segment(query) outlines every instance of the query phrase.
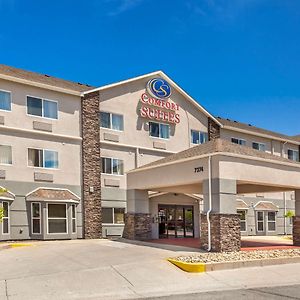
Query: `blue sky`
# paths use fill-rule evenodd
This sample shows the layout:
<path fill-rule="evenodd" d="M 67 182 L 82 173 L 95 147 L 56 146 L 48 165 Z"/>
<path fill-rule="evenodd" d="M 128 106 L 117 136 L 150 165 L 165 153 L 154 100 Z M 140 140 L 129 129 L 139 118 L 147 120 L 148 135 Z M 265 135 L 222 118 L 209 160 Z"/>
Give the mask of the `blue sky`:
<path fill-rule="evenodd" d="M 292 135 L 300 132 L 300 0 L 164 0 L 93 0 L 81 1 L 53 0 L 49 1 L 27 0 L 0 0 L 0 62 L 6 64 L 63 78 L 99 86 L 161 69 L 214 115 L 221 116 Z"/>

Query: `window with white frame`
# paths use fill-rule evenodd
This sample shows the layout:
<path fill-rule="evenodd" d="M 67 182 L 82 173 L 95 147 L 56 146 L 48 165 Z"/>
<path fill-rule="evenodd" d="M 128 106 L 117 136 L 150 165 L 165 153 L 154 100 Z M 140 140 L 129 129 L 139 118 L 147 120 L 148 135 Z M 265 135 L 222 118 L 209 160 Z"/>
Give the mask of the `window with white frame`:
<path fill-rule="evenodd" d="M 268 231 L 276 231 L 276 212 L 274 211 L 269 211 L 267 214 Z"/>
<path fill-rule="evenodd" d="M 235 144 L 241 145 L 245 146 L 246 144 L 246 140 L 237 138 L 231 138 L 231 142 Z"/>
<path fill-rule="evenodd" d="M 41 234 L 41 205 L 42 204 L 33 202 L 32 204 L 31 202 L 31 215 L 32 221 L 31 225 L 32 229 L 32 234 Z"/>
<path fill-rule="evenodd" d="M 6 91 L 0 90 L 0 110 L 12 111 L 11 110 L 11 93 Z"/>
<path fill-rule="evenodd" d="M 39 149 L 29 148 L 28 151 L 28 166 L 46 168 L 54 168 L 54 169 L 58 168 L 58 151 Z"/>
<path fill-rule="evenodd" d="M 288 150 L 288 159 L 295 161 L 299 161 L 299 152 L 295 150 L 289 149 Z"/>
<path fill-rule="evenodd" d="M 247 211 L 245 210 L 238 210 L 237 213 L 239 214 L 240 218 L 240 228 L 242 229 L 239 229 L 243 232 L 245 232 L 247 229 L 246 221 L 246 217 Z"/>
<path fill-rule="evenodd" d="M 12 147 L 8 145 L 0 145 L 0 164 L 11 165 L 12 163 Z"/>
<path fill-rule="evenodd" d="M 76 205 L 74 204 L 72 204 L 71 207 L 72 223 L 72 233 L 76 233 L 76 225 L 77 227 L 76 222 Z"/>
<path fill-rule="evenodd" d="M 200 131 L 195 130 L 191 130 L 191 143 L 194 144 L 202 144 L 208 141 L 208 133 Z"/>
<path fill-rule="evenodd" d="M 259 232 L 263 232 L 264 230 L 264 212 L 262 211 L 258 211 L 256 212 L 257 220 L 257 231 Z"/>
<path fill-rule="evenodd" d="M 124 130 L 124 126 L 123 115 L 116 114 L 112 113 L 104 112 L 100 112 L 100 124 L 102 128 L 106 128 L 115 130 L 122 131 Z"/>
<path fill-rule="evenodd" d="M 10 216 L 9 207 L 9 203 L 5 201 L 3 201 L 2 204 L 3 210 L 2 227 L 2 234 L 9 234 L 10 230 Z"/>
<path fill-rule="evenodd" d="M 262 151 L 266 151 L 266 145 L 262 143 L 254 142 L 252 144 L 252 148 L 256 150 Z"/>
<path fill-rule="evenodd" d="M 124 224 L 124 222 L 125 208 L 102 208 L 102 211 L 103 223 L 108 224 Z"/>
<path fill-rule="evenodd" d="M 67 205 L 65 204 L 47 204 L 47 211 L 48 233 L 51 234 L 68 233 L 67 218 Z"/>
<path fill-rule="evenodd" d="M 124 173 L 124 164 L 123 160 L 119 159 L 113 158 L 102 157 L 102 173 L 108 174 L 119 175 L 123 175 Z"/>
<path fill-rule="evenodd" d="M 160 123 L 154 122 L 149 122 L 149 134 L 152 138 L 153 137 L 165 139 L 169 139 L 170 135 L 170 126 L 167 124 Z"/>
<path fill-rule="evenodd" d="M 27 114 L 42 117 L 53 119 L 58 119 L 58 104 L 56 101 L 39 98 L 30 96 L 27 96 Z"/>

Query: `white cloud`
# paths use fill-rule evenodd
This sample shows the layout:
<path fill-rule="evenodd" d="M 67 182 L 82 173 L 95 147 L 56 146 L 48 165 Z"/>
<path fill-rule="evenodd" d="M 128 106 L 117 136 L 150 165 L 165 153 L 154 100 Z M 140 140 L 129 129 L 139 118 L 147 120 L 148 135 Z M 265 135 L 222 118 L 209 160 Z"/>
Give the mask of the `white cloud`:
<path fill-rule="evenodd" d="M 115 8 L 111 10 L 108 14 L 110 16 L 116 16 L 126 12 L 133 9 L 142 3 L 145 0 L 109 0 L 106 2 L 114 2 L 115 4 Z"/>

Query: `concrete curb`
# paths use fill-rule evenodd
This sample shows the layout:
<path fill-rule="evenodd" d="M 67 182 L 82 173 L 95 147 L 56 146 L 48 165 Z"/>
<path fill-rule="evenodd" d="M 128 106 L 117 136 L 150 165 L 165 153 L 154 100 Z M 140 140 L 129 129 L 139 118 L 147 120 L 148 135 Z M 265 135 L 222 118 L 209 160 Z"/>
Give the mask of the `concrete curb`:
<path fill-rule="evenodd" d="M 168 259 L 169 263 L 170 262 L 182 270 L 186 272 L 193 273 L 199 273 L 216 271 L 234 269 L 253 267 L 259 267 L 275 265 L 289 264 L 296 263 L 300 263 L 300 257 L 289 257 L 287 258 L 275 258 L 258 260 L 240 261 L 229 262 L 211 263 L 189 263 L 180 261 L 173 259 Z"/>

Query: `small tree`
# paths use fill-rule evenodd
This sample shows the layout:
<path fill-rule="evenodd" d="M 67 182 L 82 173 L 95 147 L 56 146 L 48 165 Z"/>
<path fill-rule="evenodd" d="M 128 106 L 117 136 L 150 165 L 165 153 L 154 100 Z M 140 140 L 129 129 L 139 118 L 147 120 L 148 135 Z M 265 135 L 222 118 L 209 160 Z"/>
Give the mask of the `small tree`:
<path fill-rule="evenodd" d="M 2 206 L 0 209 L 0 222 L 2 222 L 4 214 L 4 211 Z M 0 187 L 0 196 L 6 192 L 8 191 L 4 188 Z"/>
<path fill-rule="evenodd" d="M 295 216 L 295 212 L 290 210 L 288 210 L 285 215 L 286 218 L 293 218 Z"/>

